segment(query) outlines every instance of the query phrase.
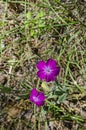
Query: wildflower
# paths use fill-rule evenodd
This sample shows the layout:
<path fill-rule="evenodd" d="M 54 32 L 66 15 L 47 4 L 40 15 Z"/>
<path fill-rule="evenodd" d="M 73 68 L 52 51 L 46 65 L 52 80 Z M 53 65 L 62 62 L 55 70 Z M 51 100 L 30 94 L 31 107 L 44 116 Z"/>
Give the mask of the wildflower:
<path fill-rule="evenodd" d="M 37 73 L 38 77 L 42 80 L 45 79 L 46 81 L 47 82 L 56 80 L 56 76 L 59 75 L 60 69 L 60 67 L 57 67 L 56 62 L 56 61 L 50 58 L 50 59 L 47 60 L 47 62 L 45 62 L 42 60 L 38 62 L 37 67 L 39 70 Z"/>
<path fill-rule="evenodd" d="M 44 105 L 44 102 L 45 98 L 44 93 L 37 91 L 36 88 L 33 88 L 30 94 L 30 98 L 29 98 L 31 102 L 32 102 L 38 106 L 40 106 Z"/>

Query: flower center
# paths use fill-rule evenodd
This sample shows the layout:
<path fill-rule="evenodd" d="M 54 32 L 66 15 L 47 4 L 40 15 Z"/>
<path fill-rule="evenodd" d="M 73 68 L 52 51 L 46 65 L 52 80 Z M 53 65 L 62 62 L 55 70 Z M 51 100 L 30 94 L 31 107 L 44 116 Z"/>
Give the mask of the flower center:
<path fill-rule="evenodd" d="M 48 66 L 46 67 L 45 67 L 44 71 L 46 74 L 50 74 L 52 71 L 52 69 Z"/>
<path fill-rule="evenodd" d="M 34 96 L 33 99 L 35 102 L 39 101 L 39 99 L 38 98 Z"/>

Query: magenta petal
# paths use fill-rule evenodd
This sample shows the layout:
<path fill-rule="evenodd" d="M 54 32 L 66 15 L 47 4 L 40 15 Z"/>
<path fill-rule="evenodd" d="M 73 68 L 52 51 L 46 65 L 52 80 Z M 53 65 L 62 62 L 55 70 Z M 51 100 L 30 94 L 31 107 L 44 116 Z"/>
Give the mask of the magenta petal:
<path fill-rule="evenodd" d="M 29 100 L 30 98 L 30 101 L 34 102 L 33 96 L 31 94 Z"/>
<path fill-rule="evenodd" d="M 29 97 L 30 101 L 34 102 L 33 98 L 34 94 L 35 96 L 38 95 L 38 90 L 37 92 L 36 88 L 33 88 L 30 94 L 30 99 Z"/>
<path fill-rule="evenodd" d="M 44 105 L 44 101 L 42 101 L 34 103 L 38 106 L 40 106 Z"/>
<path fill-rule="evenodd" d="M 31 92 L 32 97 L 34 94 L 35 96 L 38 95 L 38 90 L 37 92 L 36 88 L 33 88 Z"/>
<path fill-rule="evenodd" d="M 60 67 L 58 67 L 54 68 L 54 70 L 52 71 L 52 75 L 56 76 L 59 75 L 60 69 Z"/>
<path fill-rule="evenodd" d="M 59 75 L 60 69 L 60 67 L 57 67 L 56 62 L 56 60 L 54 60 L 51 58 L 47 60 L 47 62 L 42 61 L 42 60 L 38 62 L 37 67 L 39 70 L 37 73 L 37 74 L 40 79 L 41 80 L 45 79 L 46 81 L 47 82 L 56 80 L 56 76 Z"/>
<path fill-rule="evenodd" d="M 55 81 L 56 79 L 56 77 L 54 76 L 52 76 L 51 81 Z"/>
<path fill-rule="evenodd" d="M 38 71 L 37 73 L 38 77 L 42 80 L 45 79 L 45 73 L 42 71 Z"/>
<path fill-rule="evenodd" d="M 38 101 L 34 101 L 34 103 L 38 106 L 40 106 L 44 104 L 44 101 L 45 97 L 44 96 L 39 98 L 38 96 L 39 101 L 38 99 Z"/>
<path fill-rule="evenodd" d="M 52 81 L 52 75 L 46 75 L 46 82 Z"/>
<path fill-rule="evenodd" d="M 40 92 L 40 95 L 39 93 L 38 97 L 40 101 L 46 100 L 44 99 L 46 98 L 42 92 Z"/>
<path fill-rule="evenodd" d="M 43 61 L 39 61 L 37 65 L 37 67 L 39 70 L 43 70 L 46 65 L 47 64 Z"/>
<path fill-rule="evenodd" d="M 48 58 L 47 65 L 52 67 L 52 68 L 56 67 L 56 60 L 54 60 L 50 58 L 49 60 Z"/>
<path fill-rule="evenodd" d="M 40 106 L 44 105 L 44 101 L 46 97 L 45 98 L 44 93 L 37 91 L 35 87 L 34 90 L 33 88 L 30 94 L 30 98 L 29 98 L 31 102 L 32 102 L 38 106 Z"/>

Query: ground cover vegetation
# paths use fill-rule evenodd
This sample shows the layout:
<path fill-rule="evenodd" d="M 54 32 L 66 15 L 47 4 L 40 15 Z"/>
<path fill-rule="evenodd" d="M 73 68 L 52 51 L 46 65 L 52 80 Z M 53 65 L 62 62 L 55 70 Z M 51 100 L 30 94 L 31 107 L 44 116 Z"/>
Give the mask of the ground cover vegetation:
<path fill-rule="evenodd" d="M 86 130 L 86 0 L 1 0 L 0 3 L 0 130 Z"/>

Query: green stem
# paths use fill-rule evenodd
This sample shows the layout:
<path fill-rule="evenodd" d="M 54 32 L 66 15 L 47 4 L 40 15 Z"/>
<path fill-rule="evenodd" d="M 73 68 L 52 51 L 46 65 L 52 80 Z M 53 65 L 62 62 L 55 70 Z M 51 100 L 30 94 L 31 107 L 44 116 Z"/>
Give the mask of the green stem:
<path fill-rule="evenodd" d="M 38 130 L 40 130 L 40 126 L 41 128 L 40 124 L 41 114 L 41 110 L 39 113 L 38 125 Z M 42 108 L 41 107 L 41 109 L 42 109 Z"/>
<path fill-rule="evenodd" d="M 55 83 L 57 87 L 61 90 L 64 90 L 61 88 L 63 88 L 61 84 L 60 85 L 56 79 Z"/>
<path fill-rule="evenodd" d="M 36 89 L 37 88 L 38 89 L 40 82 L 39 78 L 38 80 Z"/>
<path fill-rule="evenodd" d="M 47 100 L 46 101 L 47 103 L 52 106 L 58 110 L 58 112 L 62 112 L 64 115 L 65 113 L 62 109 L 57 106 L 54 106 L 56 105 L 51 102 Z"/>
<path fill-rule="evenodd" d="M 34 124 L 34 130 L 36 130 L 36 105 L 34 105 L 34 121 L 35 119 Z"/>

